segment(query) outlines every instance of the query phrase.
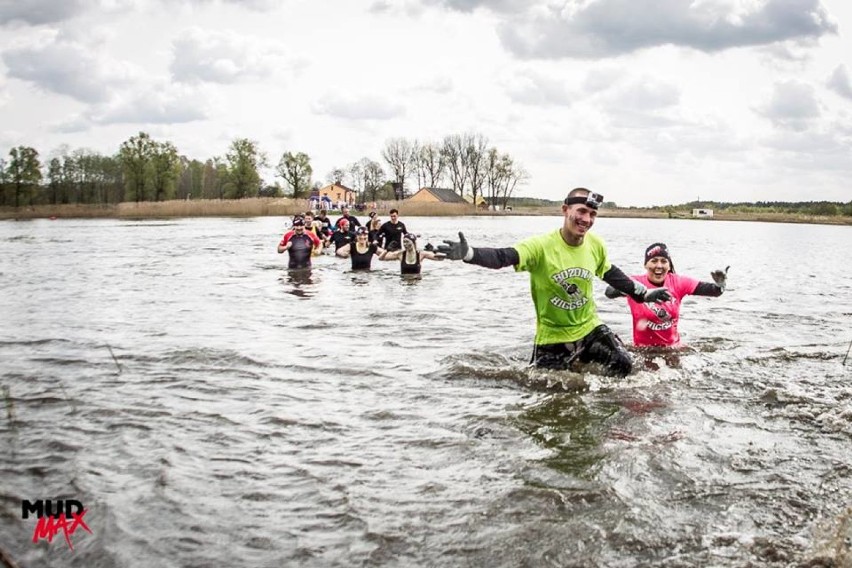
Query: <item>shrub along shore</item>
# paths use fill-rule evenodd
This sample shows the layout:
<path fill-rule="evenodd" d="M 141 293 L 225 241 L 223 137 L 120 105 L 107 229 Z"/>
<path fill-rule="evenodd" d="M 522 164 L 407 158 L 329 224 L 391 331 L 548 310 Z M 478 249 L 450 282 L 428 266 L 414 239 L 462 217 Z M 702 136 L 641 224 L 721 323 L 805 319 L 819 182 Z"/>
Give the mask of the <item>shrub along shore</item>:
<path fill-rule="evenodd" d="M 155 202 L 127 202 L 105 205 L 83 205 L 77 204 L 39 205 L 15 208 L 9 207 L 0 207 L 0 220 L 91 218 L 142 219 L 151 218 L 289 216 L 306 211 L 309 207 L 308 201 L 283 198 L 248 198 L 236 200 L 178 200 Z M 383 201 L 376 204 L 379 215 L 387 218 L 390 208 L 398 208 L 402 217 L 431 216 L 467 216 L 472 215 L 495 216 L 536 216 L 561 214 L 559 206 L 517 207 L 510 211 L 492 211 L 476 209 L 467 204 L 430 203 Z M 712 221 L 717 220 L 852 225 L 852 217 L 843 215 L 826 216 L 770 212 L 736 213 L 717 211 L 712 218 L 695 219 L 702 221 Z M 692 219 L 691 209 L 665 208 L 601 208 L 600 217 L 645 218 L 667 218 Z M 367 211 L 359 212 L 353 209 L 353 214 L 366 217 Z"/>

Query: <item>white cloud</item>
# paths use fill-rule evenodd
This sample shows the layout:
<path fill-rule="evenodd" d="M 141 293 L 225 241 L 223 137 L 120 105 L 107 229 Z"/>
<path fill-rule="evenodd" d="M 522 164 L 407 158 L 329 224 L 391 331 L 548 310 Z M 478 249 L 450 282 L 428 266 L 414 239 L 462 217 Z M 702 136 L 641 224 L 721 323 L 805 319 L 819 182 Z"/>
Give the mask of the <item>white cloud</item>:
<path fill-rule="evenodd" d="M 607 98 L 606 103 L 613 111 L 621 109 L 643 111 L 652 111 L 669 108 L 678 105 L 680 98 L 680 90 L 676 85 L 665 83 L 650 77 L 643 77 L 624 86 Z"/>
<path fill-rule="evenodd" d="M 827 86 L 838 94 L 848 99 L 852 99 L 852 83 L 850 83 L 850 79 L 848 71 L 845 65 L 839 65 L 834 70 L 827 82 Z"/>
<path fill-rule="evenodd" d="M 820 109 L 813 86 L 796 81 L 788 81 L 775 84 L 772 96 L 768 102 L 759 108 L 759 112 L 771 120 L 775 125 L 790 128 L 798 131 L 807 129 L 820 114 Z"/>
<path fill-rule="evenodd" d="M 177 124 L 201 120 L 208 116 L 208 103 L 205 96 L 196 89 L 165 84 L 153 86 L 143 91 L 135 91 L 128 95 L 117 97 L 110 103 L 93 108 L 88 116 L 94 123 L 103 124 L 136 123 L 147 124 Z"/>
<path fill-rule="evenodd" d="M 15 22 L 20 22 L 33 25 L 53 23 L 71 18 L 87 10 L 91 2 L 87 0 L 0 0 L 0 24 Z"/>
<path fill-rule="evenodd" d="M 328 115 L 333 117 L 354 120 L 388 120 L 405 115 L 405 107 L 384 97 L 370 94 L 352 94 L 328 93 L 319 99 L 313 106 L 313 111 L 318 114 Z"/>
<path fill-rule="evenodd" d="M 513 101 L 527 105 L 540 106 L 548 106 L 552 105 L 563 106 L 570 106 L 577 95 L 570 92 L 564 81 L 551 74 L 530 70 L 526 70 L 510 74 L 512 75 L 504 80 L 506 93 Z"/>
<path fill-rule="evenodd" d="M 837 27 L 818 0 L 770 0 L 752 7 L 750 11 L 734 10 L 723 4 L 707 2 L 687 2 L 683 0 L 657 0 L 653 2 L 638 2 L 634 0 L 599 0 L 592 2 L 552 5 L 508 18 L 500 25 L 500 36 L 506 48 L 521 58 L 594 58 L 615 56 L 646 48 L 667 45 L 675 45 L 711 52 L 737 47 L 766 45 L 796 39 L 812 39 L 837 32 Z"/>
<path fill-rule="evenodd" d="M 174 58 L 169 69 L 176 80 L 188 82 L 197 81 L 206 81 L 218 83 L 232 83 L 247 79 L 265 78 L 288 65 L 285 58 L 285 50 L 280 43 L 243 36 L 230 32 L 208 31 L 195 27 L 182 32 L 179 38 L 173 41 Z"/>
<path fill-rule="evenodd" d="M 30 82 L 41 89 L 70 97 L 86 103 L 102 102 L 109 99 L 113 89 L 128 85 L 136 79 L 139 71 L 133 66 L 110 59 L 101 51 L 80 43 L 65 40 L 60 37 L 55 37 L 46 42 L 35 45 L 11 49 L 3 53 L 2 58 L 10 77 Z"/>

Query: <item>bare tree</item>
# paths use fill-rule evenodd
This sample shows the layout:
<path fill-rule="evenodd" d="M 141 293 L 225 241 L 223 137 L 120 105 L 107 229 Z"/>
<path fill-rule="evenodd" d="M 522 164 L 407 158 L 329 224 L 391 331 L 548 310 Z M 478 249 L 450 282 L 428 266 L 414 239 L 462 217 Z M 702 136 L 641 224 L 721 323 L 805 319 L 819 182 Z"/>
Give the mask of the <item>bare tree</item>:
<path fill-rule="evenodd" d="M 503 156 L 508 161 L 507 170 L 507 174 L 501 188 L 500 199 L 504 211 L 508 205 L 508 202 L 514 192 L 519 185 L 524 185 L 529 179 L 529 174 L 522 166 L 513 163 L 511 159 L 507 154 Z"/>
<path fill-rule="evenodd" d="M 490 148 L 486 154 L 485 159 L 485 185 L 489 192 L 490 202 L 494 207 L 499 201 L 504 211 L 510 198 L 518 186 L 526 183 L 529 177 L 528 173 L 507 154 L 500 154 L 496 148 Z"/>
<path fill-rule="evenodd" d="M 441 147 L 441 155 L 445 163 L 452 187 L 452 189 L 460 195 L 463 195 L 468 173 L 466 164 L 465 141 L 462 135 L 455 134 L 446 136 L 443 140 Z"/>
<path fill-rule="evenodd" d="M 469 182 L 474 208 L 477 204 L 477 196 L 481 195 L 483 186 L 486 180 L 486 164 L 487 140 L 483 135 L 471 133 L 465 135 L 467 144 L 465 150 Z"/>
<path fill-rule="evenodd" d="M 432 143 L 427 143 L 422 145 L 418 154 L 417 166 L 419 179 L 422 187 L 440 187 L 442 177 L 446 168 L 446 164 L 443 157 L 440 146 Z"/>
<path fill-rule="evenodd" d="M 352 189 L 360 196 L 359 201 L 362 202 L 366 199 L 365 195 L 364 179 L 362 163 L 368 159 L 364 158 L 360 161 L 351 163 L 345 168 L 352 182 Z"/>
<path fill-rule="evenodd" d="M 500 190 L 504 181 L 506 169 L 503 166 L 503 158 L 508 156 L 501 156 L 496 148 L 492 147 L 487 152 L 485 158 L 485 167 L 486 189 L 488 190 L 489 202 L 492 206 L 492 209 L 496 205 Z"/>
<path fill-rule="evenodd" d="M 345 169 L 341 168 L 333 168 L 327 175 L 327 180 L 329 184 L 333 184 L 344 185 L 345 178 L 347 173 Z"/>
<path fill-rule="evenodd" d="M 403 195 L 405 194 L 405 181 L 410 174 L 413 167 L 414 159 L 414 151 L 415 145 L 406 139 L 402 138 L 394 138 L 386 141 L 385 147 L 382 151 L 382 157 L 387 163 L 391 169 L 395 182 L 401 184 Z"/>
<path fill-rule="evenodd" d="M 365 158 L 362 161 L 364 191 L 364 195 L 370 195 L 372 201 L 376 201 L 379 189 L 385 184 L 385 173 L 379 163 Z"/>

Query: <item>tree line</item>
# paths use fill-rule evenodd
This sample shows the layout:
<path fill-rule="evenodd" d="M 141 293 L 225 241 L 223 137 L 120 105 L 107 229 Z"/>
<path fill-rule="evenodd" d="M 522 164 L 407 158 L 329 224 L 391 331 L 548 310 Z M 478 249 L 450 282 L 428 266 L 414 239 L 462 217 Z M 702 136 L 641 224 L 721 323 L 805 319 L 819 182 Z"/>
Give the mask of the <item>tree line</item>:
<path fill-rule="evenodd" d="M 25 206 L 45 204 L 114 204 L 124 201 L 137 202 L 176 199 L 234 199 L 263 196 L 286 196 L 305 199 L 324 184 L 315 178 L 310 156 L 303 152 L 284 151 L 274 168 L 275 178 L 272 183 L 265 182 L 260 171 L 270 167 L 270 161 L 257 142 L 246 138 L 238 138 L 231 142 L 225 155 L 199 160 L 182 156 L 172 142 L 154 140 L 148 133 L 141 132 L 122 143 L 114 155 L 105 155 L 86 149 L 73 149 L 64 145 L 53 151 L 45 162 L 34 147 L 20 146 L 10 149 L 7 158 L 0 158 L 0 206 Z M 446 187 L 462 196 L 469 195 L 475 203 L 480 197 L 505 207 L 517 189 L 529 180 L 527 171 L 508 154 L 500 152 L 479 133 L 450 134 L 438 142 L 421 142 L 404 138 L 389 138 L 380 151 L 382 163 L 368 157 L 331 169 L 325 182 L 341 184 L 354 190 L 360 202 L 407 198 L 413 193 L 412 187 Z"/>
<path fill-rule="evenodd" d="M 769 213 L 792 214 L 820 216 L 852 216 L 852 201 L 847 203 L 824 201 L 798 202 L 768 201 L 744 202 L 737 202 L 693 201 L 677 207 L 689 209 L 701 208 L 712 209 L 719 212 L 740 213 Z"/>

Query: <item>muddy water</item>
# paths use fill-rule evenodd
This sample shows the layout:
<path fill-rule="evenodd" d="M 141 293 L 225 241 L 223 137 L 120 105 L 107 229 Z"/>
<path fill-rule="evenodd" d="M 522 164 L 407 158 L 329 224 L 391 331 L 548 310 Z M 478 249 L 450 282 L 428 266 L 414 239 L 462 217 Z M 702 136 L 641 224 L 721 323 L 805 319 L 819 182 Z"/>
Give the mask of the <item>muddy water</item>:
<path fill-rule="evenodd" d="M 667 363 L 665 355 L 636 353 L 637 371 L 623 380 L 604 379 L 593 370 L 549 374 L 526 368 L 535 326 L 526 275 L 447 262 L 426 262 L 422 280 L 401 280 L 396 263 L 380 263 L 372 273 L 351 273 L 346 261 L 323 255 L 309 275 L 288 273 L 274 249 L 284 224 L 279 218 L 126 222 L 105 220 L 0 222 L 0 382 L 5 398 L 0 424 L 2 498 L 0 544 L 22 566 L 785 566 L 850 565 L 850 508 L 852 504 L 852 361 L 842 362 L 852 337 L 852 235 L 849 227 L 659 220 L 600 219 L 595 229 L 608 243 L 611 259 L 629 273 L 638 272 L 646 244 L 667 241 L 679 272 L 708 280 L 711 269 L 731 265 L 729 290 L 720 298 L 688 298 L 682 310 L 681 333 L 689 348 Z M 503 246 L 558 226 L 559 218 L 406 218 L 423 242 L 437 242 L 463 229 L 472 244 Z M 91 533 L 72 534 L 73 552 L 61 537 L 32 543 L 35 520 L 21 518 L 21 499 L 62 498 L 82 501 Z M 623 302 L 604 299 L 600 282 L 598 302 L 603 319 L 624 338 L 631 338 L 629 314 Z"/>

